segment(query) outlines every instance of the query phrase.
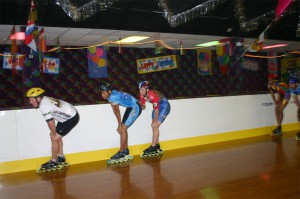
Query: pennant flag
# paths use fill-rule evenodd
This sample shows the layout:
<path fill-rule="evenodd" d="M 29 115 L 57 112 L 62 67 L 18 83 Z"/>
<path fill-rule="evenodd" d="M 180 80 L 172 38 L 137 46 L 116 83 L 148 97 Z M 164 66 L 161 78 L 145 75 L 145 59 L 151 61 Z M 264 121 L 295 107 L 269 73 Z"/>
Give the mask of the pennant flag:
<path fill-rule="evenodd" d="M 34 33 L 36 28 L 35 26 L 36 14 L 34 0 L 31 0 L 31 4 L 29 16 L 25 33 L 25 41 L 24 43 L 34 51 L 36 52 L 37 50 L 37 46 L 34 37 Z"/>
<path fill-rule="evenodd" d="M 252 45 L 248 50 L 248 51 L 253 52 L 258 52 L 262 50 L 264 39 L 264 35 L 265 31 L 263 31 L 260 35 L 254 42 L 254 44 L 252 44 Z"/>
<path fill-rule="evenodd" d="M 103 78 L 107 77 L 107 54 L 106 50 L 102 47 L 91 47 L 87 49 L 88 67 L 88 77 L 91 78 Z"/>
<path fill-rule="evenodd" d="M 39 50 L 43 53 L 47 52 L 46 51 L 46 41 L 44 32 L 44 28 L 42 28 L 39 32 Z"/>
<path fill-rule="evenodd" d="M 25 44 L 29 47 L 34 51 L 36 52 L 37 51 L 36 47 L 37 49 L 36 43 L 34 39 L 34 34 L 35 26 L 34 22 L 28 21 L 25 34 Z"/>
<path fill-rule="evenodd" d="M 275 10 L 276 18 L 280 17 L 281 14 L 295 1 L 292 0 L 278 0 L 278 2 L 277 6 Z"/>

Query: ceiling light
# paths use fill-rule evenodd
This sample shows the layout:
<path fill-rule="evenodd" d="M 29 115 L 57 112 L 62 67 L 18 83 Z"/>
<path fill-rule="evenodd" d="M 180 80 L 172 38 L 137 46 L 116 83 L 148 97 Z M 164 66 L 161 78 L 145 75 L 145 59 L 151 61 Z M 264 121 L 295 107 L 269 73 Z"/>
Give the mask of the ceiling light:
<path fill-rule="evenodd" d="M 118 41 L 116 42 L 119 43 L 132 43 L 143 40 L 148 38 L 150 37 L 140 36 L 132 36 L 125 38 Z"/>
<path fill-rule="evenodd" d="M 267 49 L 274 48 L 287 46 L 289 44 L 275 44 L 277 45 L 263 46 L 262 49 Z"/>
<path fill-rule="evenodd" d="M 15 32 L 14 34 L 10 35 L 9 39 L 12 40 L 25 40 L 25 32 Z"/>
<path fill-rule="evenodd" d="M 195 46 L 200 47 L 207 47 L 216 45 L 220 44 L 220 41 L 211 41 L 213 42 L 209 42 L 195 45 Z"/>

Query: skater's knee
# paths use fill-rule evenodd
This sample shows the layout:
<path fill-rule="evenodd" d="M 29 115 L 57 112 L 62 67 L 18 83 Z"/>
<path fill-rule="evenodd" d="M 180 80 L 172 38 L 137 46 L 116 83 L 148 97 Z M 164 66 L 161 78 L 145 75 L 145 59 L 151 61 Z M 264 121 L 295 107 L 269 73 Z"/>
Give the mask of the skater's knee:
<path fill-rule="evenodd" d="M 58 134 L 56 134 L 54 135 L 49 136 L 51 137 L 51 141 L 54 142 L 59 142 L 62 138 L 63 137 Z"/>
<path fill-rule="evenodd" d="M 159 122 L 152 122 L 151 126 L 153 130 L 154 129 L 158 129 L 161 123 Z"/>
<path fill-rule="evenodd" d="M 127 132 L 127 128 L 121 128 L 120 130 L 120 134 L 126 134 Z"/>

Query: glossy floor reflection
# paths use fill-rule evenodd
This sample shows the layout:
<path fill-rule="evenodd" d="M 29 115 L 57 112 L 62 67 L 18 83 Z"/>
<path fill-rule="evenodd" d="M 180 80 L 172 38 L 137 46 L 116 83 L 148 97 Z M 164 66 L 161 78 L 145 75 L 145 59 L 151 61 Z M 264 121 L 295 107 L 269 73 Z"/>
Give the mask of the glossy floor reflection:
<path fill-rule="evenodd" d="M 263 136 L 252 138 L 183 149 L 179 150 L 168 151 L 160 158 L 141 160 L 137 155 L 130 164 L 121 166 L 107 167 L 104 161 L 78 165 L 74 165 L 60 173 L 39 176 L 33 171 L 0 176 L 0 199 L 57 199 L 61 198 L 74 199 L 103 199 L 126 198 L 140 199 L 147 198 L 188 198 L 221 199 L 293 199 L 300 198 L 300 144 L 297 144 L 294 138 L 295 132 L 290 132 L 285 134 L 281 142 L 271 140 L 270 136 Z"/>

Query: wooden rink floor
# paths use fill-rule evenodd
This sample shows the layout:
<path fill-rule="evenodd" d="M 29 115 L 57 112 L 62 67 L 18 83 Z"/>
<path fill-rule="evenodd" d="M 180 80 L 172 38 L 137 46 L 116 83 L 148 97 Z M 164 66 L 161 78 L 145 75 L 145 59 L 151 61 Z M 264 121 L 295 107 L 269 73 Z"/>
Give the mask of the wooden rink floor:
<path fill-rule="evenodd" d="M 289 132 L 284 135 L 281 141 L 272 141 L 271 137 L 267 135 L 239 140 L 169 151 L 166 151 L 162 157 L 148 160 L 142 160 L 137 155 L 129 165 L 121 166 L 107 167 L 105 161 L 76 165 L 72 165 L 67 169 L 59 173 L 40 176 L 33 171 L 2 175 L 0 177 L 0 199 L 58 199 L 62 198 L 71 199 L 105 199 L 130 198 L 134 199 L 155 198 L 161 198 L 166 199 L 170 198 L 235 199 L 300 199 L 300 146 L 294 138 L 296 132 Z"/>

